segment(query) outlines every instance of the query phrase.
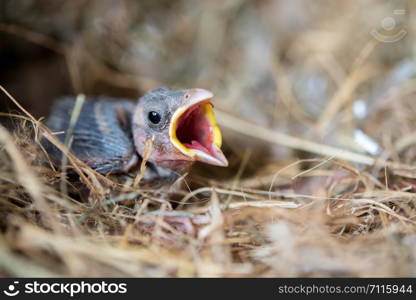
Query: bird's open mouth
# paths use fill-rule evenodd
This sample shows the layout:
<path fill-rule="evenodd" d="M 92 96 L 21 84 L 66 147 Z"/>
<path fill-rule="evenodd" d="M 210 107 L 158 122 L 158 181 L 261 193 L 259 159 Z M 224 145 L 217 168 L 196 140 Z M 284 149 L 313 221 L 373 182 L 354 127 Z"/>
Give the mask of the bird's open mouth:
<path fill-rule="evenodd" d="M 220 149 L 222 141 L 221 133 L 216 124 L 216 120 L 214 114 L 211 99 L 214 95 L 210 92 L 202 89 L 193 89 L 188 91 L 185 100 L 185 104 L 178 108 L 172 117 L 170 127 L 170 138 L 174 146 L 185 155 L 196 160 L 210 164 L 220 166 L 227 166 L 228 162 Z"/>

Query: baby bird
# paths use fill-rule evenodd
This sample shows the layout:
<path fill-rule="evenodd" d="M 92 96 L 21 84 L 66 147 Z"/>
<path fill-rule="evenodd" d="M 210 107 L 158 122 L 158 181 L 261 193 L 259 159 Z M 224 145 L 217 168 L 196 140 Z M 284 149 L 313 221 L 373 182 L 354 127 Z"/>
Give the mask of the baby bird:
<path fill-rule="evenodd" d="M 229 163 L 220 149 L 222 140 L 221 133 L 217 125 L 213 110 L 212 100 L 213 94 L 209 91 L 197 88 L 185 90 L 173 90 L 165 87 L 161 87 L 150 91 L 143 96 L 135 103 L 125 99 L 97 98 L 87 99 L 82 108 L 73 132 L 70 152 L 93 169 L 102 174 L 116 173 L 128 173 L 139 166 L 146 150 L 147 141 L 151 141 L 150 154 L 147 161 L 151 173 L 150 177 L 168 177 L 174 174 L 179 175 L 187 170 L 196 161 L 218 166 L 226 167 Z M 66 135 L 75 103 L 75 99 L 69 97 L 58 100 L 55 104 L 46 125 L 54 132 L 61 142 L 65 141 Z M 44 139 L 43 144 L 55 163 L 60 164 L 62 154 L 58 148 L 48 141 Z"/>

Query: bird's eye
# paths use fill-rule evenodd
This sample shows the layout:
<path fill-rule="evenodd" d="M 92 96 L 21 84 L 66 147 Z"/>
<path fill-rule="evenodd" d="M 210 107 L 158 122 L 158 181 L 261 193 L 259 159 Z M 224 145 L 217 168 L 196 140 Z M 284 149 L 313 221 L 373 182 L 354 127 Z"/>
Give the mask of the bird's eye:
<path fill-rule="evenodd" d="M 161 115 L 158 113 L 154 111 L 152 111 L 148 113 L 148 119 L 154 124 L 158 124 L 161 120 Z"/>

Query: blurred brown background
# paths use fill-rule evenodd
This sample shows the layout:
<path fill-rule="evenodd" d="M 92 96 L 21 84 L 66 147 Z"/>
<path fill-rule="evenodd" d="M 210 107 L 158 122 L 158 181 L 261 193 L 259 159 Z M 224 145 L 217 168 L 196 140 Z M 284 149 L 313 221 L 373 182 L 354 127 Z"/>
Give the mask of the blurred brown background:
<path fill-rule="evenodd" d="M 367 149 L 355 145 L 355 129 L 361 128 L 380 144 L 381 134 L 388 134 L 365 124 L 375 110 L 383 106 L 382 100 L 390 88 L 415 76 L 414 9 L 415 3 L 411 1 L 381 1 L 377 0 L 337 1 L 232 0 L 222 1 L 159 1 L 23 0 L 19 1 L 3 0 L 0 4 L 0 60 L 2 65 L 0 83 L 38 118 L 47 116 L 52 101 L 58 96 L 81 92 L 91 95 L 102 95 L 135 98 L 147 90 L 162 85 L 181 88 L 188 87 L 201 87 L 215 91 L 217 108 L 224 110 L 266 127 L 330 144 L 335 144 L 376 155 L 380 152 L 380 145 Z M 15 109 L 2 94 L 1 111 L 9 112 Z M 250 142 L 229 136 L 235 149 L 242 143 L 249 147 Z M 283 155 L 287 150 L 278 148 L 269 150 Z M 404 133 L 394 131 L 391 140 Z M 259 153 L 266 150 L 254 143 L 253 148 L 260 147 Z M 394 112 L 387 110 L 387 118 Z M 398 126 L 401 130 L 410 126 Z"/>

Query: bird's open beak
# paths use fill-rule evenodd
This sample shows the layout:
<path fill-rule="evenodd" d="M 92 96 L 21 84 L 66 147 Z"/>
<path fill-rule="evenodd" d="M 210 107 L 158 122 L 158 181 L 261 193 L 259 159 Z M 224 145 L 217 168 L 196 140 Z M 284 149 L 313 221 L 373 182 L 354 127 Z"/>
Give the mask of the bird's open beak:
<path fill-rule="evenodd" d="M 170 139 L 174 146 L 181 152 L 188 157 L 194 160 L 204 162 L 213 165 L 226 167 L 229 163 L 220 149 L 222 141 L 221 133 L 217 125 L 211 101 L 213 95 L 210 91 L 195 88 L 187 91 L 183 104 L 176 110 L 171 119 L 169 131 Z"/>

